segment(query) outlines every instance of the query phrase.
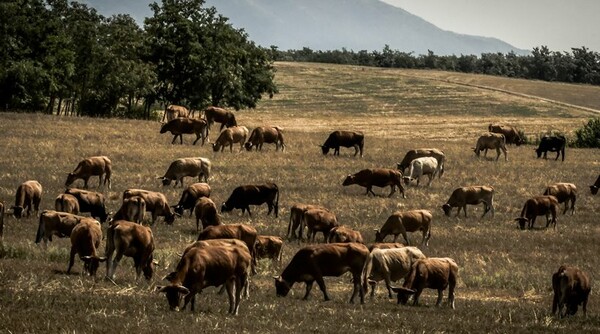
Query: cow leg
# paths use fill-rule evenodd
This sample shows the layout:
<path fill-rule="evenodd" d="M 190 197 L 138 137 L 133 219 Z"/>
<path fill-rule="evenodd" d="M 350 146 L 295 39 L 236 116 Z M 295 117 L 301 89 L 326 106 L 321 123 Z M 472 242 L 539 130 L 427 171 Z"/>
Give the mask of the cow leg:
<path fill-rule="evenodd" d="M 372 187 L 373 186 L 368 186 L 367 191 L 371 193 L 375 198 L 376 196 L 377 195 L 373 192 Z"/>
<path fill-rule="evenodd" d="M 443 289 L 438 289 L 438 297 L 436 303 L 436 307 L 439 307 L 440 306 L 443 299 Z"/>
<path fill-rule="evenodd" d="M 498 147 L 496 148 L 497 156 L 495 160 L 496 161 L 498 161 L 500 154 L 500 148 Z"/>
<path fill-rule="evenodd" d="M 70 274 L 71 268 L 72 268 L 74 264 L 75 254 L 77 253 L 75 248 L 73 247 L 71 247 L 69 263 L 67 271 L 67 274 Z"/>
<path fill-rule="evenodd" d="M 462 208 L 464 213 L 464 217 L 466 218 L 467 216 L 466 207 L 466 203 Z M 460 207 L 459 208 L 460 210 Z"/>
<path fill-rule="evenodd" d="M 325 302 L 326 301 L 329 301 L 330 299 L 327 293 L 327 291 L 325 283 L 322 276 L 321 278 L 320 274 L 317 278 L 316 276 L 317 285 L 318 283 L 319 287 L 323 293 Z"/>
<path fill-rule="evenodd" d="M 182 309 L 183 310 L 185 310 L 187 304 L 191 302 L 191 306 L 190 307 L 192 312 L 195 311 L 195 298 L 196 292 L 190 292 L 189 294 L 185 295 L 184 299 L 184 303 Z M 200 291 L 201 293 L 201 290 Z"/>
<path fill-rule="evenodd" d="M 100 188 L 102 185 L 103 175 L 101 175 L 103 174 L 99 175 L 99 183 L 97 188 Z"/>
<path fill-rule="evenodd" d="M 84 189 L 88 189 L 88 185 L 89 177 L 85 178 L 83 178 L 84 182 Z"/>
<path fill-rule="evenodd" d="M 196 134 L 196 138 L 193 143 L 194 146 L 201 137 L 200 134 Z"/>
<path fill-rule="evenodd" d="M 311 290 L 313 286 L 314 281 L 306 281 L 305 284 L 305 289 L 306 287 L 304 298 L 303 296 L 303 300 L 307 300 Z"/>
<path fill-rule="evenodd" d="M 401 233 L 407 244 L 407 245 L 411 245 L 410 244 L 407 234 L 405 230 L 404 230 L 402 231 L 401 232 Z"/>
<path fill-rule="evenodd" d="M 228 313 L 230 314 L 234 314 L 235 306 L 234 293 L 235 285 L 234 287 L 235 281 L 235 277 L 231 277 L 226 281 L 225 286 L 227 291 L 229 303 L 229 309 Z"/>
<path fill-rule="evenodd" d="M 235 292 L 234 307 L 233 314 L 236 315 L 238 314 L 239 306 L 241 299 L 242 290 L 245 285 L 245 281 L 247 281 L 242 277 L 236 277 L 235 280 Z"/>
<path fill-rule="evenodd" d="M 396 187 L 393 185 L 389 186 L 391 187 L 391 191 L 389 195 L 387 196 L 390 197 L 396 192 Z"/>
<path fill-rule="evenodd" d="M 246 209 L 250 217 L 252 217 L 251 210 L 250 212 L 250 207 L 248 206 L 247 205 Z"/>
<path fill-rule="evenodd" d="M 364 291 L 361 284 L 361 274 L 360 272 L 358 273 L 353 273 L 353 285 L 354 285 L 353 289 L 353 293 L 350 299 L 350 303 L 353 303 L 356 295 L 358 293 L 360 297 L 361 303 L 362 304 L 364 304 Z"/>
<path fill-rule="evenodd" d="M 356 144 L 354 145 L 355 151 L 354 157 L 355 156 L 358 154 L 359 150 L 359 146 Z"/>
<path fill-rule="evenodd" d="M 373 281 L 369 281 L 368 284 L 369 284 L 371 288 L 371 292 L 370 297 L 373 298 L 374 298 L 376 287 L 377 289 L 377 282 Z"/>
<path fill-rule="evenodd" d="M 273 204 L 274 203 L 270 202 L 266 204 L 269 206 L 268 207 L 268 211 L 267 215 L 270 215 L 273 209 Z"/>
<path fill-rule="evenodd" d="M 384 272 L 384 279 L 388 293 L 388 298 L 393 298 L 393 296 L 391 286 L 391 278 L 390 276 L 391 274 L 389 270 L 386 270 L 385 274 Z"/>
<path fill-rule="evenodd" d="M 557 157 L 556 155 L 555 161 L 557 161 L 560 155 L 560 150 L 557 150 Z"/>

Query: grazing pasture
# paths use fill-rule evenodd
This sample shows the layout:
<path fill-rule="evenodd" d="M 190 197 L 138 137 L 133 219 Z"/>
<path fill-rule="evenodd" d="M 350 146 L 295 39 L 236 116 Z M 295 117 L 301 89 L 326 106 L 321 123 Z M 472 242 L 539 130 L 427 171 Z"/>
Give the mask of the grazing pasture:
<path fill-rule="evenodd" d="M 0 198 L 8 210 L 14 203 L 15 190 L 24 180 L 37 179 L 44 188 L 40 210 L 54 208 L 54 197 L 63 192 L 66 175 L 86 156 L 105 155 L 112 159 L 112 188 L 96 188 L 106 196 L 108 209 L 115 213 L 120 206 L 123 189 L 138 188 L 164 192 L 171 206 L 176 204 L 186 186 L 197 180 L 185 180 L 183 188 L 163 187 L 158 179 L 171 161 L 183 157 L 206 157 L 212 161 L 210 197 L 219 208 L 237 185 L 273 182 L 280 188 L 279 218 L 266 214 L 267 206 L 253 207 L 253 217 L 235 211 L 221 214 L 222 223 L 249 223 L 262 235 L 286 236 L 290 205 L 298 202 L 322 205 L 336 213 L 338 222 L 360 232 L 368 244 L 374 241 L 375 232 L 395 210 L 427 209 L 433 213 L 429 246 L 420 248 L 427 257 L 452 257 L 460 267 L 454 309 L 434 307 L 438 293 L 425 289 L 418 307 L 398 305 L 381 292 L 364 304 L 347 304 L 353 287 L 349 275 L 325 279 L 331 301 L 325 302 L 315 286 L 308 301 L 301 300 L 305 289 L 298 283 L 286 298 L 276 298 L 273 275 L 279 275 L 302 244 L 286 242 L 280 267 L 268 260 L 259 261 L 258 274 L 250 278 L 250 299 L 242 301 L 237 317 L 227 315 L 227 296 L 210 287 L 196 297 L 196 311 L 170 312 L 165 296 L 154 291 L 156 286 L 167 283 L 161 279 L 174 269 L 185 246 L 197 238 L 195 218 L 184 215 L 168 227 L 161 218 L 152 228 L 156 246 L 154 257 L 158 262 L 153 279 L 136 281 L 131 258 L 121 261 L 114 283 L 103 278 L 107 268 L 100 266 L 96 279 L 82 275 L 83 263 L 77 260 L 70 275 L 66 275 L 70 244 L 69 239 L 56 238 L 45 251 L 34 243 L 39 219 L 5 217 L 4 239 L 0 252 L 0 329 L 4 332 L 133 332 L 303 332 L 597 332 L 600 327 L 600 303 L 596 283 L 600 278 L 600 226 L 598 222 L 600 198 L 588 192 L 600 170 L 600 150 L 567 148 L 565 161 L 537 159 L 533 146 L 508 147 L 510 160 L 477 159 L 471 148 L 490 123 L 511 124 L 531 136 L 554 130 L 570 137 L 593 113 L 543 100 L 448 82 L 442 72 L 410 71 L 316 64 L 276 63 L 279 95 L 261 102 L 256 110 L 235 112 L 237 123 L 249 128 L 266 125 L 283 127 L 287 146 L 284 153 L 267 144 L 261 152 L 213 152 L 210 146 L 191 145 L 189 134 L 182 145 L 171 145 L 171 137 L 159 135 L 160 123 L 148 121 L 59 117 L 37 114 L 0 113 L 0 136 L 3 155 L 0 161 Z M 429 187 L 406 187 L 406 200 L 398 196 L 387 197 L 389 190 L 373 187 L 377 197 L 365 196 L 363 187 L 341 187 L 345 176 L 365 168 L 394 168 L 408 150 L 418 148 L 440 148 L 446 155 L 444 175 Z M 575 215 L 559 215 L 556 229 L 519 230 L 515 222 L 526 199 L 542 194 L 547 185 L 559 182 L 572 182 L 580 189 Z M 589 274 L 593 284 L 586 319 L 580 311 L 575 317 L 559 320 L 552 315 L 552 274 L 564 263 L 578 267 Z M 521 81 L 513 86 L 498 78 L 501 89 L 524 89 L 520 93 L 544 92 L 544 98 L 600 109 L 600 88 Z M 445 217 L 441 208 L 455 188 L 468 185 L 492 185 L 495 190 L 495 216 L 480 219 L 482 206 L 468 206 L 468 217 Z M 342 150 L 340 156 L 323 156 L 319 147 L 330 132 L 337 129 L 365 132 L 364 158 L 354 157 L 352 150 Z M 496 78 L 475 76 L 463 79 L 470 84 L 493 86 Z M 99 256 L 104 256 L 105 240 L 101 242 Z M 554 86 L 560 94 L 552 96 Z"/>

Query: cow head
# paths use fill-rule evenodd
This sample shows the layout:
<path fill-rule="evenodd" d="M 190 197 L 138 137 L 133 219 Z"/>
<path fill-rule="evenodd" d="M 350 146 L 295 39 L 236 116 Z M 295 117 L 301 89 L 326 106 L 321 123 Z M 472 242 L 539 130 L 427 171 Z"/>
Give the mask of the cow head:
<path fill-rule="evenodd" d="M 356 183 L 355 180 L 355 176 L 350 174 L 349 174 L 345 179 L 342 184 L 344 186 L 346 186 L 351 185 Z"/>
<path fill-rule="evenodd" d="M 402 178 L 404 182 L 405 185 L 409 185 L 410 183 L 413 179 L 410 177 L 406 176 Z"/>
<path fill-rule="evenodd" d="M 283 297 L 287 296 L 291 288 L 291 287 L 286 281 L 281 278 L 281 276 L 278 276 L 274 277 L 275 281 L 276 295 L 279 296 Z"/>
<path fill-rule="evenodd" d="M 442 208 L 446 216 L 450 216 L 452 208 L 450 204 L 447 203 L 443 205 Z"/>
<path fill-rule="evenodd" d="M 69 173 L 66 180 L 65 185 L 65 187 L 69 187 L 77 178 L 77 176 L 73 173 Z"/>
<path fill-rule="evenodd" d="M 105 262 L 107 260 L 106 257 L 90 256 L 81 256 L 80 258 L 84 263 L 84 270 L 87 271 L 90 276 L 95 276 L 98 268 L 101 262 Z"/>
<path fill-rule="evenodd" d="M 163 176 L 164 177 L 157 177 L 157 179 L 160 179 L 162 183 L 163 186 L 169 186 L 171 184 L 172 180 Z"/>
<path fill-rule="evenodd" d="M 323 145 L 319 146 L 321 147 L 323 155 L 327 155 L 330 149 L 328 146 Z"/>
<path fill-rule="evenodd" d="M 183 205 L 174 205 L 176 206 L 172 206 L 174 212 L 179 215 L 182 216 L 184 213 L 184 209 Z"/>
<path fill-rule="evenodd" d="M 521 217 L 519 218 L 515 218 L 514 221 L 516 221 L 518 224 L 521 230 L 525 229 L 526 223 L 527 225 L 528 219 L 526 218 Z"/>
<path fill-rule="evenodd" d="M 375 229 L 375 242 L 383 242 L 383 240 L 385 237 L 386 236 L 382 234 L 379 229 Z"/>
<path fill-rule="evenodd" d="M 221 211 L 220 211 L 221 213 L 225 212 L 229 212 L 233 210 L 233 207 L 229 207 L 226 202 L 224 202 L 221 207 Z"/>
<path fill-rule="evenodd" d="M 165 124 L 162 124 L 160 131 L 161 134 L 166 133 L 168 131 L 167 126 L 168 123 L 163 123 Z"/>
<path fill-rule="evenodd" d="M 251 142 L 246 142 L 244 145 L 244 146 L 248 152 L 249 151 L 252 149 L 253 145 Z"/>
<path fill-rule="evenodd" d="M 24 208 L 21 206 L 12 206 L 11 209 L 15 218 L 19 219 L 23 216 L 22 215 Z"/>
<path fill-rule="evenodd" d="M 218 152 L 221 147 L 220 146 L 218 143 L 212 143 L 212 146 L 213 152 Z"/>
<path fill-rule="evenodd" d="M 179 306 L 183 297 L 187 296 L 191 292 L 185 286 L 172 284 L 167 286 L 157 286 L 157 293 L 165 293 L 167 300 L 169 304 L 170 310 L 175 311 L 179 311 Z"/>
<path fill-rule="evenodd" d="M 157 261 L 153 260 L 152 254 L 148 259 L 146 263 L 143 267 L 142 269 L 144 276 L 148 281 L 151 280 L 151 279 L 153 275 L 155 265 L 159 264 L 158 263 Z"/>
<path fill-rule="evenodd" d="M 396 293 L 397 293 L 397 304 L 401 304 L 405 305 L 408 301 L 411 295 L 415 294 L 416 291 L 414 290 L 403 287 L 392 287 L 392 291 Z"/>
<path fill-rule="evenodd" d="M 591 194 L 596 195 L 598 192 L 599 187 L 594 185 L 591 185 L 590 188 Z"/>
<path fill-rule="evenodd" d="M 171 212 L 166 214 L 165 215 L 165 223 L 168 225 L 172 225 L 174 222 L 177 215 L 179 214 Z"/>

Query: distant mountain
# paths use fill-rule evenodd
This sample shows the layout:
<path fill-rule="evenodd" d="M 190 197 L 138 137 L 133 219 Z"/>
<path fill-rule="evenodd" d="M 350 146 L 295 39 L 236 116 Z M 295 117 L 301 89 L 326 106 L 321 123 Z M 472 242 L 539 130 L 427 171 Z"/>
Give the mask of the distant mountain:
<path fill-rule="evenodd" d="M 351 50 L 381 50 L 387 44 L 391 49 L 425 55 L 429 49 L 438 55 L 459 54 L 477 54 L 492 52 L 507 53 L 512 50 L 518 54 L 524 54 L 530 51 L 516 48 L 496 38 L 492 38 L 459 34 L 443 30 L 428 22 L 400 8 L 395 7 L 378 0 L 207 0 L 206 5 L 215 7 L 220 14 L 229 18 L 233 26 L 244 29 L 249 35 L 250 39 L 263 46 L 277 45 L 280 50 L 297 49 L 308 47 L 314 50 L 329 50 L 345 48 Z M 80 0 L 95 8 L 102 14 L 107 16 L 118 13 L 128 13 L 143 25 L 143 18 L 153 14 L 148 6 L 151 0 L 124 1 L 120 0 Z"/>

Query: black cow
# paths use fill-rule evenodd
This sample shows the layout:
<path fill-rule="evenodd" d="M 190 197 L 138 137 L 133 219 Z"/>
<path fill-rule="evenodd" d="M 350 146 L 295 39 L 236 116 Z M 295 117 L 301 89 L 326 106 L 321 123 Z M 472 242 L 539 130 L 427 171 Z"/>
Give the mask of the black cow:
<path fill-rule="evenodd" d="M 228 212 L 234 209 L 242 209 L 242 215 L 246 210 L 251 215 L 249 205 L 260 205 L 267 202 L 269 215 L 274 208 L 276 218 L 278 215 L 278 204 L 279 194 L 277 185 L 273 183 L 266 183 L 268 184 L 256 185 L 249 185 L 239 186 L 233 190 L 227 201 L 222 204 L 221 212 Z"/>
<path fill-rule="evenodd" d="M 600 175 L 599 175 L 594 184 L 590 186 L 590 190 L 593 195 L 596 195 L 598 192 L 599 187 L 600 189 Z"/>
<path fill-rule="evenodd" d="M 560 135 L 558 136 L 546 136 L 541 139 L 539 146 L 536 150 L 537 154 L 537 158 L 539 158 L 543 155 L 544 159 L 547 159 L 547 151 L 553 152 L 557 152 L 556 161 L 562 153 L 562 161 L 564 161 L 565 157 L 566 138 Z"/>
<path fill-rule="evenodd" d="M 347 147 L 355 147 L 355 157 L 360 150 L 360 156 L 363 156 L 364 139 L 364 135 L 362 132 L 342 131 L 333 131 L 329 136 L 323 145 L 321 145 L 323 155 L 327 155 L 330 149 L 334 149 L 334 154 L 339 156 L 339 152 L 340 146 Z"/>

